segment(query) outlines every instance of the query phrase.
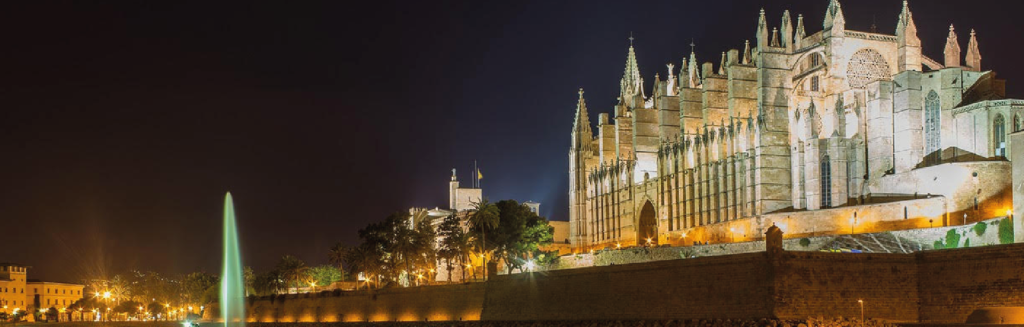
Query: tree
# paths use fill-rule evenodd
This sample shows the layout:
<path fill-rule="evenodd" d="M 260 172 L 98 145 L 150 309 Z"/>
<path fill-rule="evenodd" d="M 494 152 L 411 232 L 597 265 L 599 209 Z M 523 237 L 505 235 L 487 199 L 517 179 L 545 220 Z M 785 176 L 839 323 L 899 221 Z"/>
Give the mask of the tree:
<path fill-rule="evenodd" d="M 523 266 L 534 254 L 540 245 L 550 244 L 552 240 L 552 228 L 545 219 L 532 212 L 528 207 L 513 200 L 504 200 L 494 204 L 498 209 L 500 219 L 497 227 L 492 234 L 497 256 L 503 260 L 509 273 L 516 269 L 523 270 Z"/>
<path fill-rule="evenodd" d="M 189 306 L 197 307 L 205 304 L 202 299 L 209 289 L 215 286 L 219 283 L 219 279 L 215 276 L 204 272 L 193 272 L 182 278 L 180 284 L 183 297 L 183 302 Z"/>
<path fill-rule="evenodd" d="M 253 281 L 253 291 L 256 296 L 264 296 L 276 294 L 283 288 L 283 282 L 277 271 L 272 271 L 267 272 L 255 275 Z"/>
<path fill-rule="evenodd" d="M 284 255 L 278 263 L 275 268 L 278 272 L 283 280 L 286 288 L 298 287 L 310 284 L 309 283 L 309 278 L 307 273 L 309 268 L 306 266 L 305 262 L 298 258 L 290 255 Z"/>
<path fill-rule="evenodd" d="M 149 315 L 154 317 L 159 316 L 165 317 L 166 321 L 166 314 L 165 305 L 157 302 L 152 302 L 146 306 L 146 310 L 149 314 Z"/>
<path fill-rule="evenodd" d="M 469 221 L 470 233 L 476 241 L 475 243 L 476 247 L 484 257 L 483 263 L 484 265 L 484 274 L 486 277 L 486 272 L 487 261 L 486 254 L 495 248 L 493 242 L 487 243 L 486 235 L 498 226 L 500 217 L 498 209 L 494 204 L 490 203 L 485 199 L 479 202 L 474 204 L 474 207 L 469 214 Z"/>
<path fill-rule="evenodd" d="M 343 274 L 339 268 L 333 265 L 321 265 L 309 269 L 309 275 L 311 280 L 318 286 L 326 287 L 337 281 L 342 280 Z"/>
<path fill-rule="evenodd" d="M 452 283 L 452 272 L 454 268 L 453 264 L 457 261 L 461 262 L 460 257 L 463 252 L 463 244 L 459 242 L 465 237 L 465 232 L 462 228 L 460 220 L 454 212 L 448 216 L 444 218 L 443 222 L 439 225 L 437 233 L 441 238 L 440 246 L 437 252 L 439 258 L 445 262 L 448 282 Z"/>
<path fill-rule="evenodd" d="M 52 306 L 50 308 L 46 310 L 45 314 L 47 322 L 52 321 L 58 321 L 59 319 L 59 313 L 56 307 Z"/>
<path fill-rule="evenodd" d="M 328 262 L 337 266 L 338 270 L 339 269 L 343 274 L 345 270 L 345 260 L 347 253 L 351 250 L 340 242 L 333 245 L 328 253 Z"/>
<path fill-rule="evenodd" d="M 383 260 L 375 246 L 364 242 L 357 247 L 353 248 L 346 252 L 344 261 L 349 264 L 349 269 L 355 274 L 358 280 L 358 274 L 362 273 L 369 285 L 370 281 L 382 274 Z"/>
<path fill-rule="evenodd" d="M 247 296 L 255 293 L 254 288 L 254 284 L 256 276 L 254 270 L 249 266 L 245 266 L 243 270 L 243 274 L 244 288 Z"/>

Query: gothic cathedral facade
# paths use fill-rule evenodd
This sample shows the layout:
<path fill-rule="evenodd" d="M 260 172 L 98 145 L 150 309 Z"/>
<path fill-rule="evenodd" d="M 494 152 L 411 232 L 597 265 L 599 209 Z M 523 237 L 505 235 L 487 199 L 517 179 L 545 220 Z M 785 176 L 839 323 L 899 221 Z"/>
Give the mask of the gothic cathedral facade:
<path fill-rule="evenodd" d="M 617 246 L 755 240 L 768 226 L 779 225 L 790 236 L 927 227 L 937 222 L 948 225 L 980 220 L 1000 215 L 1011 201 L 1008 134 L 1021 129 L 1024 101 L 1005 98 L 1004 81 L 996 79 L 993 71 L 983 71 L 976 34 L 972 29 L 963 60 L 956 32 L 950 25 L 942 63 L 924 56 L 912 14 L 905 0 L 894 35 L 847 30 L 840 2 L 831 0 L 820 31 L 808 34 L 802 16 L 783 12 L 780 25 L 771 28 L 762 9 L 754 43 L 722 53 L 719 64 L 699 63 L 694 53 L 683 59 L 679 69 L 668 63 L 666 78 L 655 75 L 650 95 L 646 94 L 632 43 L 629 48 L 617 102 L 612 113 L 598 113 L 595 132 L 581 88 L 569 150 L 570 241 L 576 250 Z"/>

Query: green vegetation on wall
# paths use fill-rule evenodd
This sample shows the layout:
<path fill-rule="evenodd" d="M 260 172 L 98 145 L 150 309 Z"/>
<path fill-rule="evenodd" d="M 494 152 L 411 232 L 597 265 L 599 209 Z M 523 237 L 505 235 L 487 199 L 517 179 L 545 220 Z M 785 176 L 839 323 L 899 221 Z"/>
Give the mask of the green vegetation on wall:
<path fill-rule="evenodd" d="M 808 247 L 810 244 L 810 240 L 807 238 L 802 238 L 799 240 L 799 244 L 804 247 Z"/>
<path fill-rule="evenodd" d="M 957 233 L 955 229 L 950 229 L 947 233 L 945 240 L 946 248 L 957 248 L 959 245 L 961 236 Z"/>
<path fill-rule="evenodd" d="M 979 236 L 982 236 L 985 232 L 987 228 L 987 224 L 984 222 L 977 222 L 973 228 L 974 232 Z"/>
<path fill-rule="evenodd" d="M 1010 219 L 1003 219 L 999 221 L 998 231 L 999 233 L 999 238 L 1000 244 L 1008 244 L 1013 243 L 1014 238 L 1012 224 Z"/>

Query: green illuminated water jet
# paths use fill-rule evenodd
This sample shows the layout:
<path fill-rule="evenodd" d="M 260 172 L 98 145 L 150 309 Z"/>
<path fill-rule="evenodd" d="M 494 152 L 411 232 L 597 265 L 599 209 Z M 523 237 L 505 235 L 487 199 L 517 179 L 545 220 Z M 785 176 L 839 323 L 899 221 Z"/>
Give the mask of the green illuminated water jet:
<path fill-rule="evenodd" d="M 223 219 L 223 269 L 221 279 L 220 310 L 226 327 L 241 327 L 245 326 L 244 307 L 244 295 L 242 269 L 240 258 L 239 243 L 231 194 L 227 193 L 225 197 Z"/>

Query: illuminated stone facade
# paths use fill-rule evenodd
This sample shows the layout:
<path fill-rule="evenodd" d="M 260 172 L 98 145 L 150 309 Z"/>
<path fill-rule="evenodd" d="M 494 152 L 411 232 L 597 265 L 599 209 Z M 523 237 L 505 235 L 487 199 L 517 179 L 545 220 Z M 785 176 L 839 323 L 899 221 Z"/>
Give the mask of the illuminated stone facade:
<path fill-rule="evenodd" d="M 1004 84 L 992 71 L 983 71 L 977 39 L 972 29 L 963 64 L 956 32 L 950 25 L 942 63 L 922 55 L 916 24 L 905 1 L 894 35 L 847 30 L 841 4 L 835 0 L 829 4 L 820 32 L 807 33 L 802 15 L 783 13 L 779 26 L 771 27 L 762 9 L 753 43 L 723 52 L 718 64 L 699 63 L 694 52 L 678 68 L 668 63 L 666 77 L 655 75 L 651 94 L 647 96 L 632 44 L 629 48 L 619 98 L 611 113 L 600 113 L 593 131 L 582 89 L 577 106 L 569 154 L 570 238 L 574 247 L 582 249 L 650 243 L 724 242 L 757 239 L 770 225 L 780 225 L 788 236 L 913 228 L 958 224 L 1004 215 L 1011 205 L 1008 133 L 1021 129 L 1024 101 L 1005 99 Z"/>
<path fill-rule="evenodd" d="M 24 310 L 32 311 L 50 308 L 63 309 L 83 297 L 84 285 L 48 282 L 26 279 L 28 266 L 10 263 L 0 263 L 0 312 L 12 313 Z"/>

